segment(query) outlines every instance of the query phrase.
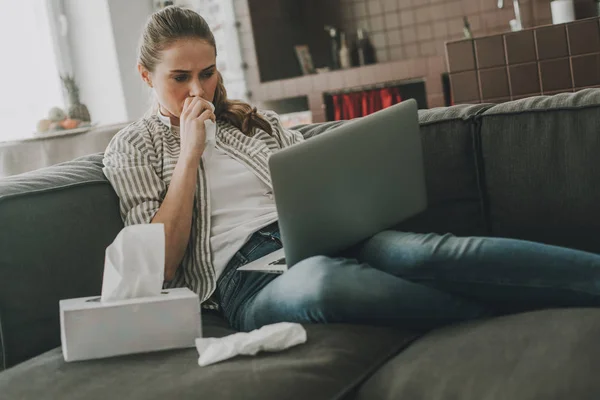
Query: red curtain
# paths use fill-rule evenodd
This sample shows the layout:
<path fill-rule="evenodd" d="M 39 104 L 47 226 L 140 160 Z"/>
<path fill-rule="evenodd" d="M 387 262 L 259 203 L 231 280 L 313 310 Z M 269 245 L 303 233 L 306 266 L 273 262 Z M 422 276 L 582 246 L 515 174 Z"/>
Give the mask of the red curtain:
<path fill-rule="evenodd" d="M 394 87 L 380 89 L 347 93 L 337 94 L 332 95 L 334 120 L 346 120 L 355 118 L 365 116 L 398 103 L 402 101 L 398 88 Z"/>

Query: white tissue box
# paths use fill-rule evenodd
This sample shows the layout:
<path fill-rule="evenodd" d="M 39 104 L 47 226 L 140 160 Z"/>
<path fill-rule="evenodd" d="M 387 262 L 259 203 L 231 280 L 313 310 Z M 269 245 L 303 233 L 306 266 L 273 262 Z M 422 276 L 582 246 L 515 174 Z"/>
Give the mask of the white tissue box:
<path fill-rule="evenodd" d="M 163 289 L 160 296 L 118 300 L 102 303 L 99 296 L 63 300 L 59 301 L 60 313 L 62 349 L 65 361 L 73 361 L 109 357 L 113 356 L 170 349 L 194 347 L 196 338 L 201 337 L 200 303 L 198 295 L 187 288 Z"/>

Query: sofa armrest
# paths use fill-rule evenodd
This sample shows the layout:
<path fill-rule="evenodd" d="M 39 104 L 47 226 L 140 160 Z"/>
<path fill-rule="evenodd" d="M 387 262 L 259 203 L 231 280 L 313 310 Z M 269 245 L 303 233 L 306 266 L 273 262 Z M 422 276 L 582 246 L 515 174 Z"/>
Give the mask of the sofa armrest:
<path fill-rule="evenodd" d="M 0 179 L 0 219 L 2 227 L 0 231 L 0 322 L 4 364 L 8 367 L 60 345 L 59 311 L 58 304 L 60 299 L 95 295 L 100 294 L 105 249 L 122 228 L 118 205 L 118 199 L 111 186 L 102 173 L 102 154 L 98 154 L 78 159 L 74 161 L 11 177 Z"/>

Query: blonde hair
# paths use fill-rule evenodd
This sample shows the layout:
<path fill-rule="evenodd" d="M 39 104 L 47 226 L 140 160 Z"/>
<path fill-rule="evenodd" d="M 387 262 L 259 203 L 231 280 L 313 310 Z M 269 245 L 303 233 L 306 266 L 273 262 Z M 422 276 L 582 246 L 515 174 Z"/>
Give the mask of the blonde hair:
<path fill-rule="evenodd" d="M 168 6 L 152 14 L 149 18 L 145 26 L 138 49 L 138 63 L 150 72 L 154 72 L 156 67 L 161 61 L 162 52 L 179 39 L 190 38 L 197 38 L 205 41 L 214 47 L 216 55 L 216 44 L 214 36 L 204 18 L 192 10 L 177 6 Z M 258 114 L 256 108 L 242 101 L 228 99 L 222 76 L 218 72 L 218 81 L 213 100 L 217 120 L 225 121 L 230 123 L 248 136 L 252 136 L 257 128 L 272 134 L 272 128 L 268 121 Z"/>

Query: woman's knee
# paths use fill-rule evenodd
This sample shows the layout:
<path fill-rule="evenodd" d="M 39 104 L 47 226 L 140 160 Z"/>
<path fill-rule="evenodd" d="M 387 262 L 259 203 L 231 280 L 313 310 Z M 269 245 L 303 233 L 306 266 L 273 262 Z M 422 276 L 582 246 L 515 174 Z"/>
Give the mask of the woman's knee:
<path fill-rule="evenodd" d="M 394 231 L 382 231 L 366 241 L 360 250 L 358 258 L 376 268 L 390 273 L 397 276 L 403 276 L 419 271 L 425 266 L 433 262 L 443 261 L 444 257 L 454 245 L 456 239 L 452 234 L 439 235 L 434 233 L 422 234 Z"/>
<path fill-rule="evenodd" d="M 348 291 L 344 290 L 344 282 L 350 272 L 349 268 L 357 268 L 356 260 L 339 258 L 333 258 L 322 256 L 316 256 L 302 261 L 294 266 L 288 273 L 290 273 L 290 278 L 303 282 L 303 286 L 302 295 L 297 299 L 304 310 L 312 310 L 323 317 L 339 307 L 340 303 L 344 303 L 344 298 L 349 295 Z M 297 276 L 292 277 L 292 272 Z"/>
<path fill-rule="evenodd" d="M 302 261 L 293 266 L 288 273 L 293 274 L 295 279 L 299 279 L 310 283 L 312 287 L 316 287 L 329 286 L 336 281 L 340 274 L 343 274 L 343 268 L 357 263 L 355 260 L 343 258 L 335 258 L 324 256 L 313 256 Z"/>

